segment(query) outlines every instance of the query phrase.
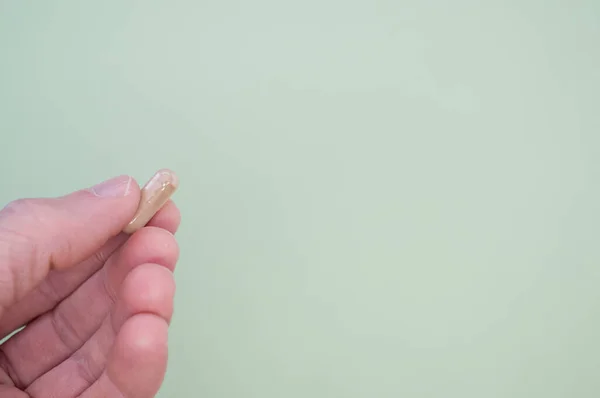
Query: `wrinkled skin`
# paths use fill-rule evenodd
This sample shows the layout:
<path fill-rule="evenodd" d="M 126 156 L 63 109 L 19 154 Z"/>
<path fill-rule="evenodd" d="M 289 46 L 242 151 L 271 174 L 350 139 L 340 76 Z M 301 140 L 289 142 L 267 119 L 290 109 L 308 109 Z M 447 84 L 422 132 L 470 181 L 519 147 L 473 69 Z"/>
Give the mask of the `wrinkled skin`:
<path fill-rule="evenodd" d="M 169 202 L 159 211 L 147 226 L 130 235 L 120 233 L 135 212 L 139 201 L 139 186 L 128 177 L 118 177 L 112 184 L 127 182 L 125 191 L 112 191 L 100 197 L 94 189 L 81 190 L 59 198 L 18 200 L 0 210 L 0 339 L 25 325 L 24 329 L 15 334 L 0 346 L 0 398 L 42 397 L 118 397 L 147 398 L 154 397 L 162 384 L 167 364 L 167 335 L 172 314 L 175 289 L 173 274 L 179 253 L 174 235 L 179 225 L 180 215 L 175 203 Z"/>

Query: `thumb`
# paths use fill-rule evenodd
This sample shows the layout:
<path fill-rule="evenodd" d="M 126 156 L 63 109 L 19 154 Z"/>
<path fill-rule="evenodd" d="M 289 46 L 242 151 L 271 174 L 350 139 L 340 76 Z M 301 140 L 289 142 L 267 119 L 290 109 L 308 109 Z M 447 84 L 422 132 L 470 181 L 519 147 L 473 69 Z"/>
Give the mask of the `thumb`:
<path fill-rule="evenodd" d="M 52 269 L 64 269 L 74 265 L 90 256 L 102 246 L 107 240 L 116 235 L 126 226 L 135 213 L 140 197 L 140 188 L 130 176 L 120 176 L 104 182 L 92 188 L 81 190 L 59 198 L 23 199 L 11 203 L 0 211 L 0 316 L 6 308 L 12 305 L 39 284 Z"/>

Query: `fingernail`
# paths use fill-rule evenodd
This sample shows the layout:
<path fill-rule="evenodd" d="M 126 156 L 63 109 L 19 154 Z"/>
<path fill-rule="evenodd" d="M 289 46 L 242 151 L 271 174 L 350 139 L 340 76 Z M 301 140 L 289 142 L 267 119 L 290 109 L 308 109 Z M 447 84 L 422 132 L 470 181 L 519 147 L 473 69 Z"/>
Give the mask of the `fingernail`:
<path fill-rule="evenodd" d="M 127 196 L 130 192 L 132 178 L 128 176 L 119 176 L 103 182 L 91 188 L 91 192 L 96 196 L 101 197 L 112 197 L 114 198 Z"/>

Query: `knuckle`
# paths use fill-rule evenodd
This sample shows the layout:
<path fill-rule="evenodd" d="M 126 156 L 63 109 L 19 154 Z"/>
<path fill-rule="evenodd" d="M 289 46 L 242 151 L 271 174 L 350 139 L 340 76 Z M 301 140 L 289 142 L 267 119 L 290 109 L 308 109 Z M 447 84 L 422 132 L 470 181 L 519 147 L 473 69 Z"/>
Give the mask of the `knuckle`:
<path fill-rule="evenodd" d="M 51 273 L 45 280 L 44 282 L 38 285 L 37 290 L 44 299 L 44 301 L 54 306 L 61 300 L 61 295 L 58 290 L 55 283 L 57 275 Z"/>
<path fill-rule="evenodd" d="M 45 225 L 49 224 L 49 217 L 51 213 L 47 211 L 48 204 L 43 201 L 34 199 L 19 199 L 9 203 L 0 212 L 0 266 L 2 270 L 0 274 L 0 305 L 7 305 L 16 302 L 25 294 L 24 288 L 30 286 L 46 272 L 47 268 L 36 266 L 45 263 L 42 258 L 45 254 L 42 241 L 38 238 Z"/>
<path fill-rule="evenodd" d="M 83 340 L 69 318 L 59 308 L 55 308 L 50 315 L 50 322 L 61 343 L 67 350 L 74 351 L 80 346 Z"/>
<path fill-rule="evenodd" d="M 30 264 L 36 263 L 40 252 L 36 240 L 28 235 L 20 233 L 18 231 L 0 227 L 0 268 L 3 270 L 0 273 L 0 305 L 8 305 L 17 301 L 26 293 L 24 291 L 20 291 L 20 287 L 28 285 L 31 280 L 35 279 L 35 270 L 31 269 Z"/>
<path fill-rule="evenodd" d="M 0 385 L 9 383 L 13 384 L 16 388 L 22 388 L 26 385 L 22 382 L 18 372 L 15 369 L 13 362 L 5 353 L 0 346 Z M 8 378 L 8 380 L 5 379 Z"/>
<path fill-rule="evenodd" d="M 3 216 L 11 216 L 13 217 L 30 219 L 35 218 L 41 214 L 41 207 L 45 207 L 40 200 L 28 198 L 21 198 L 8 203 L 2 210 Z"/>
<path fill-rule="evenodd" d="M 36 257 L 28 260 L 36 260 L 48 263 L 50 268 L 61 268 L 61 258 L 68 258 L 73 250 L 71 240 L 63 234 L 53 234 L 48 237 L 49 231 L 54 231 L 64 218 L 55 204 L 55 199 L 38 199 L 25 198 L 12 201 L 0 211 L 0 241 L 8 242 L 9 246 L 27 250 Z M 46 245 L 51 245 L 54 249 L 52 254 L 47 249 Z M 5 239 L 1 235 L 11 235 Z M 61 257 L 57 259 L 57 255 Z"/>
<path fill-rule="evenodd" d="M 74 361 L 76 369 L 77 375 L 85 382 L 89 385 L 93 384 L 101 374 L 103 369 L 101 365 L 97 362 L 105 362 L 105 355 L 101 353 L 93 353 L 96 355 L 86 355 L 80 350 L 73 354 L 71 359 Z"/>
<path fill-rule="evenodd" d="M 47 211 L 48 206 L 38 200 L 32 199 L 18 199 L 7 204 L 0 212 L 0 227 L 4 230 L 13 234 L 12 238 L 15 239 L 16 243 L 26 241 L 30 243 L 36 242 L 36 237 L 39 232 L 46 225 L 50 224 L 49 217 L 52 213 Z"/>

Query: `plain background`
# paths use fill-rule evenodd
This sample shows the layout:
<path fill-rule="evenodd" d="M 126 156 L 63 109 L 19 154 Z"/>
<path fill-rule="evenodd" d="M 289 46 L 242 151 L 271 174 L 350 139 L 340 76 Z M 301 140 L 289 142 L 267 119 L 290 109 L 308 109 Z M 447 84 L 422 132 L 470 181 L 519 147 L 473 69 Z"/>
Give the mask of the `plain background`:
<path fill-rule="evenodd" d="M 170 368 L 160 397 L 336 398 L 457 397 L 597 397 L 600 393 L 600 188 L 600 3 L 596 1 L 377 1 L 373 0 L 237 1 L 0 1 L 0 107 L 1 203 L 20 197 L 59 195 L 126 172 L 143 182 L 158 168 L 170 167 L 179 173 L 182 187 L 176 196 L 184 217 L 179 237 L 182 253 L 177 272 L 178 292 L 171 341 Z"/>

